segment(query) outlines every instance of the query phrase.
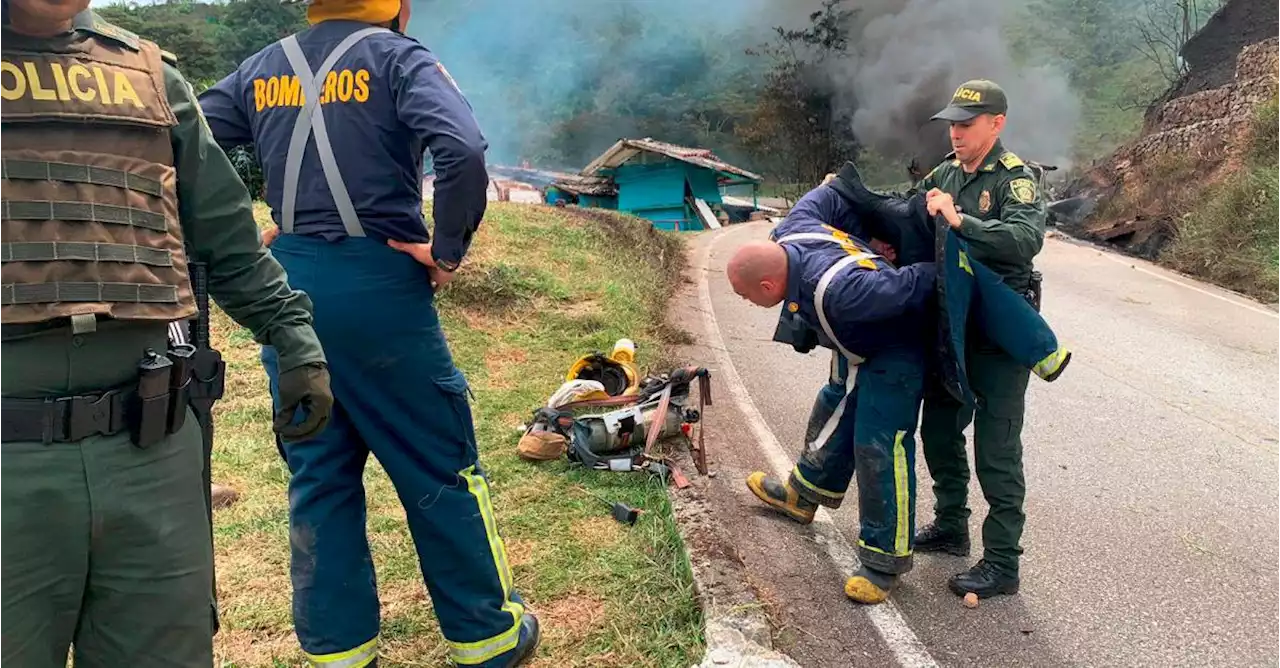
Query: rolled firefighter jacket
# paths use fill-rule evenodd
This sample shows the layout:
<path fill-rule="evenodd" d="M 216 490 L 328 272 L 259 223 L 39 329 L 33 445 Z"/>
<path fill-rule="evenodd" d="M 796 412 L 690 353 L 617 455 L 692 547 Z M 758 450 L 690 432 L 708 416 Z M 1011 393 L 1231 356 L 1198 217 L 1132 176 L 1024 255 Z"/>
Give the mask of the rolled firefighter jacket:
<path fill-rule="evenodd" d="M 811 239 L 815 233 L 831 234 L 831 228 L 858 239 L 859 245 L 866 245 L 863 239 L 878 238 L 896 247 L 900 266 L 926 263 L 931 259 L 936 266 L 936 306 L 938 310 L 935 360 L 946 388 L 958 400 L 973 407 L 979 405 L 967 379 L 965 351 L 968 326 L 976 327 L 1006 353 L 1048 382 L 1058 378 L 1072 355 L 1060 344 L 1049 325 L 1024 296 L 1005 285 L 999 275 L 970 257 L 965 242 L 946 225 L 929 216 L 923 204 L 923 195 L 903 198 L 874 193 L 863 186 L 855 168 L 850 162 L 828 186 L 821 186 L 807 194 L 771 235 L 781 243 L 800 233 Z M 807 323 L 784 305 L 774 340 L 792 344 L 799 352 L 807 352 L 815 344 L 836 350 L 826 332 L 799 332 Z M 831 243 L 838 244 L 843 240 L 832 236 Z M 840 279 L 834 275 L 826 283 Z"/>
<path fill-rule="evenodd" d="M 938 266 L 937 279 L 939 318 L 938 360 L 944 384 L 955 399 L 974 407 L 979 404 L 968 382 L 965 352 L 970 317 L 989 340 L 1045 381 L 1053 381 L 1064 371 L 1072 354 L 1059 343 L 1053 330 L 1025 297 L 1008 287 L 1000 276 L 969 256 L 967 246 L 949 226 L 939 224 L 936 228 Z"/>

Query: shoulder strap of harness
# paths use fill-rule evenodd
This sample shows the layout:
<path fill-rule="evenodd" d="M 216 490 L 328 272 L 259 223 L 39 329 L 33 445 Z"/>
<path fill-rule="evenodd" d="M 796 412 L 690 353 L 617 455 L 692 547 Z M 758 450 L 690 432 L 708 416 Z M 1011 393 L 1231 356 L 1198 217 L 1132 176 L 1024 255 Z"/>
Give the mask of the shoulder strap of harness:
<path fill-rule="evenodd" d="M 287 153 L 283 189 L 282 233 L 293 233 L 297 192 L 302 160 L 308 138 L 314 133 L 316 146 L 326 180 L 347 234 L 354 237 L 366 236 L 357 216 L 349 194 L 342 179 L 327 131 L 320 105 L 320 93 L 325 79 L 339 58 L 362 40 L 372 35 L 392 31 L 379 27 L 368 27 L 355 32 L 343 39 L 325 59 L 318 70 L 313 74 L 295 35 L 290 35 L 281 41 L 282 48 L 303 89 L 305 103 L 296 119 Z"/>
<path fill-rule="evenodd" d="M 839 348 L 839 351 L 849 359 L 851 364 L 858 365 L 865 359 L 848 350 L 836 335 L 825 312 L 825 294 L 836 275 L 852 264 L 877 258 L 877 254 L 866 252 L 856 252 L 840 259 L 822 274 L 815 289 L 814 300 L 814 307 L 823 330 L 830 341 Z M 815 233 L 797 233 L 783 236 L 776 242 L 780 244 L 801 241 L 827 241 L 846 248 L 850 247 L 848 241 L 831 234 Z"/>

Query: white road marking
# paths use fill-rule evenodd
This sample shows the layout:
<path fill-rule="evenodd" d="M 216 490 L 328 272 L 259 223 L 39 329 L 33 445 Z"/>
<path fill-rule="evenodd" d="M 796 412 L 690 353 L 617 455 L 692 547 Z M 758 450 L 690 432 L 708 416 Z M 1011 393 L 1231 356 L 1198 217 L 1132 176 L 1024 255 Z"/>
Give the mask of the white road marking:
<path fill-rule="evenodd" d="M 722 381 L 727 386 L 775 473 L 783 479 L 790 475 L 792 461 L 757 409 L 743 384 L 725 347 L 710 295 L 707 271 L 711 250 L 724 234 L 719 234 L 703 246 L 700 259 L 701 272 L 697 283 L 701 307 L 706 316 L 707 341 L 714 354 Z M 924 645 L 910 628 L 896 606 L 890 600 L 878 605 L 863 607 L 876 630 L 897 659 L 898 664 L 906 668 L 925 668 L 939 666 Z M 855 552 L 835 524 L 826 509 L 820 507 L 813 522 L 808 528 L 822 538 L 821 543 L 846 580 L 860 567 Z M 851 601 L 849 605 L 860 605 Z"/>

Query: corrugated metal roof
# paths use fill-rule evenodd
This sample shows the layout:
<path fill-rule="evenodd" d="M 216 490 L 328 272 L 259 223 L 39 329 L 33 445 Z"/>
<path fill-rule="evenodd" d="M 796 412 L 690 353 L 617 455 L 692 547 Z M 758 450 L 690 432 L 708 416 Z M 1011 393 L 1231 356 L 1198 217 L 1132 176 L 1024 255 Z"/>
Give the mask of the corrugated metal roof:
<path fill-rule="evenodd" d="M 729 164 L 721 160 L 708 149 L 685 147 L 658 141 L 651 138 L 642 139 L 621 139 L 582 170 L 580 174 L 584 176 L 591 176 L 603 169 L 615 168 L 627 162 L 642 152 L 652 152 L 701 167 L 739 176 L 749 180 L 762 181 L 762 176 Z"/>
<path fill-rule="evenodd" d="M 610 197 L 617 196 L 618 192 L 617 185 L 608 177 L 566 175 L 556 180 L 552 185 L 558 189 L 578 195 L 584 195 L 600 197 Z"/>

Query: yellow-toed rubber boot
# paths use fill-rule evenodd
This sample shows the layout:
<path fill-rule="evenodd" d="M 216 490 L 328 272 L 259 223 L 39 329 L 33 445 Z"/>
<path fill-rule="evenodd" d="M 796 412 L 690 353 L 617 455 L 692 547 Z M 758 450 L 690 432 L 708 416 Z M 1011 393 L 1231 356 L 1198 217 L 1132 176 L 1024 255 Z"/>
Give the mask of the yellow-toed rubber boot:
<path fill-rule="evenodd" d="M 762 472 L 754 472 L 748 476 L 746 481 L 748 487 L 760 500 L 798 522 L 802 524 L 812 523 L 818 504 L 802 499 L 797 492 L 786 483 L 781 483 Z"/>
<path fill-rule="evenodd" d="M 865 604 L 882 604 L 897 585 L 898 581 L 897 575 L 882 572 L 862 566 L 845 584 L 845 592 L 848 597 L 857 602 Z"/>

